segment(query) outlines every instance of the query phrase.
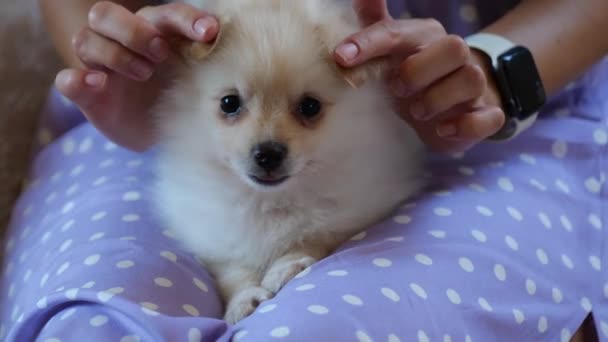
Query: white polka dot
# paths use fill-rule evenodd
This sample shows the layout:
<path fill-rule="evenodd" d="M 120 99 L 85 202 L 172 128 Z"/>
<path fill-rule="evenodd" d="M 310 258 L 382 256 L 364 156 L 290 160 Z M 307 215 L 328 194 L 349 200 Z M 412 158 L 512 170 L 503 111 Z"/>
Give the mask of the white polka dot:
<path fill-rule="evenodd" d="M 177 261 L 177 256 L 173 253 L 169 251 L 162 251 L 160 254 L 162 257 L 170 261 L 175 262 Z"/>
<path fill-rule="evenodd" d="M 201 280 L 197 278 L 193 278 L 193 282 L 197 288 L 198 287 L 201 291 L 205 292 L 208 292 L 209 290 L 207 285 Z"/>
<path fill-rule="evenodd" d="M 446 190 L 441 190 L 443 191 L 437 191 L 433 193 L 435 196 L 440 197 L 444 197 L 451 196 L 452 194 L 451 192 Z"/>
<path fill-rule="evenodd" d="M 425 290 L 419 285 L 415 283 L 411 283 L 410 286 L 411 290 L 418 296 L 423 299 L 427 299 L 428 297 L 428 296 Z"/>
<path fill-rule="evenodd" d="M 475 183 L 471 183 L 470 185 L 469 183 L 469 188 L 474 191 L 476 192 L 483 193 L 487 192 L 486 188 L 479 184 Z"/>
<path fill-rule="evenodd" d="M 102 185 L 108 181 L 107 177 L 103 176 L 98 178 L 93 182 L 93 186 L 98 186 Z"/>
<path fill-rule="evenodd" d="M 120 287 L 115 287 L 102 291 L 98 292 L 97 295 L 98 300 L 104 303 L 105 303 L 112 299 L 115 295 L 120 294 L 124 292 L 124 288 Z"/>
<path fill-rule="evenodd" d="M 506 271 L 503 265 L 497 264 L 494 267 L 494 273 L 496 277 L 499 281 L 505 281 L 506 279 Z"/>
<path fill-rule="evenodd" d="M 310 266 L 303 270 L 294 277 L 295 279 L 299 279 L 304 277 L 310 273 L 312 269 Z"/>
<path fill-rule="evenodd" d="M 142 302 L 141 304 L 140 302 L 142 312 L 143 312 L 147 315 L 151 316 L 155 316 L 159 315 L 158 309 L 158 305 L 148 302 Z"/>
<path fill-rule="evenodd" d="M 99 164 L 99 168 L 105 169 L 103 168 L 108 168 L 115 164 L 115 162 L 112 158 L 104 160 Z"/>
<path fill-rule="evenodd" d="M 592 308 L 592 306 L 591 302 L 587 297 L 583 297 L 580 302 L 582 308 L 587 312 L 591 312 Z"/>
<path fill-rule="evenodd" d="M 185 312 L 194 317 L 196 317 L 200 316 L 199 310 L 193 306 L 189 304 L 184 304 L 182 307 Z"/>
<path fill-rule="evenodd" d="M 74 177 L 79 175 L 84 171 L 86 167 L 83 165 L 81 164 L 75 167 L 71 170 L 70 175 Z"/>
<path fill-rule="evenodd" d="M 435 215 L 442 217 L 447 217 L 452 215 L 453 214 L 451 209 L 445 208 L 435 208 L 433 212 L 434 212 Z"/>
<path fill-rule="evenodd" d="M 74 226 L 75 222 L 74 220 L 69 220 L 61 226 L 60 230 L 63 232 L 65 232 L 72 228 Z"/>
<path fill-rule="evenodd" d="M 233 335 L 233 341 L 237 342 L 238 341 L 245 337 L 249 332 L 246 330 L 241 330 L 237 332 Z"/>
<path fill-rule="evenodd" d="M 102 211 L 95 214 L 91 217 L 91 221 L 99 221 L 105 217 L 106 217 L 107 213 L 103 211 Z"/>
<path fill-rule="evenodd" d="M 95 282 L 94 281 L 90 281 L 88 282 L 81 286 L 81 287 L 85 289 L 89 289 L 93 287 L 95 284 Z"/>
<path fill-rule="evenodd" d="M 106 233 L 100 232 L 94 234 L 89 237 L 89 241 L 93 241 L 98 240 L 104 237 Z"/>
<path fill-rule="evenodd" d="M 418 342 L 429 342 L 430 340 L 426 333 L 422 330 L 418 330 L 417 334 Z"/>
<path fill-rule="evenodd" d="M 478 13 L 476 7 L 471 4 L 464 4 L 462 5 L 461 5 L 459 13 L 462 20 L 468 23 L 472 23 L 477 21 L 478 19 Z"/>
<path fill-rule="evenodd" d="M 122 197 L 123 201 L 137 201 L 141 198 L 141 194 L 139 192 L 132 191 L 130 192 L 124 193 Z"/>
<path fill-rule="evenodd" d="M 401 341 L 398 336 L 394 335 L 395 334 L 390 334 L 388 337 L 388 342 L 401 342 Z"/>
<path fill-rule="evenodd" d="M 573 269 L 574 267 L 574 265 L 571 259 L 566 255 L 561 255 L 561 259 L 564 265 L 565 266 L 569 269 Z"/>
<path fill-rule="evenodd" d="M 543 249 L 537 249 L 536 254 L 538 259 L 541 264 L 546 265 L 550 262 L 546 253 Z"/>
<path fill-rule="evenodd" d="M 67 202 L 62 208 L 62 213 L 65 214 L 69 213 L 74 207 L 75 206 L 74 202 L 70 201 L 71 202 Z"/>
<path fill-rule="evenodd" d="M 474 266 L 471 260 L 465 257 L 461 257 L 460 259 L 459 257 L 459 264 L 462 269 L 467 272 L 473 272 L 474 270 Z"/>
<path fill-rule="evenodd" d="M 326 273 L 330 276 L 337 277 L 341 277 L 346 276 L 348 275 L 348 271 L 344 270 L 336 270 Z"/>
<path fill-rule="evenodd" d="M 480 214 L 484 216 L 489 217 L 493 216 L 493 212 L 488 208 L 483 206 L 477 206 L 476 209 Z"/>
<path fill-rule="evenodd" d="M 129 335 L 121 338 L 120 342 L 140 342 L 141 340 L 139 336 L 135 335 Z"/>
<path fill-rule="evenodd" d="M 518 221 L 522 221 L 523 220 L 523 216 L 520 211 L 515 208 L 511 207 L 507 207 L 507 210 L 510 216 L 514 219 Z"/>
<path fill-rule="evenodd" d="M 127 222 L 135 222 L 140 220 L 140 219 L 139 215 L 135 214 L 127 214 L 129 215 L 125 215 L 122 217 L 122 221 Z"/>
<path fill-rule="evenodd" d="M 173 285 L 172 281 L 166 278 L 162 277 L 158 277 L 154 279 L 155 284 L 161 287 L 166 287 L 164 288 L 172 287 Z"/>
<path fill-rule="evenodd" d="M 74 140 L 72 139 L 65 139 L 62 144 L 62 150 L 64 154 L 65 155 L 67 156 L 72 155 L 76 147 L 76 144 Z"/>
<path fill-rule="evenodd" d="M 608 299 L 608 283 L 606 283 L 605 285 L 604 283 L 603 291 L 604 297 Z"/>
<path fill-rule="evenodd" d="M 499 187 L 504 191 L 508 192 L 512 192 L 514 191 L 514 187 L 510 179 L 504 177 L 500 177 L 502 178 L 499 178 L 498 183 Z"/>
<path fill-rule="evenodd" d="M 347 294 L 348 295 L 344 295 L 342 298 L 345 302 L 352 305 L 359 306 L 363 305 L 363 303 L 362 299 L 358 297 L 353 295 Z"/>
<path fill-rule="evenodd" d="M 561 335 L 560 342 L 570 342 L 571 338 L 572 338 L 572 334 L 571 333 L 568 329 L 565 328 L 561 330 Z"/>
<path fill-rule="evenodd" d="M 54 337 L 53 338 L 49 338 L 44 341 L 45 342 L 63 342 L 59 339 Z"/>
<path fill-rule="evenodd" d="M 376 260 L 375 258 L 373 262 L 376 266 L 384 268 L 389 267 L 392 265 L 392 261 L 388 259 L 384 258 L 377 258 Z"/>
<path fill-rule="evenodd" d="M 508 235 L 505 238 L 505 242 L 509 248 L 515 251 L 516 251 L 519 249 L 519 245 L 517 241 L 512 237 Z"/>
<path fill-rule="evenodd" d="M 457 170 L 463 175 L 468 176 L 472 176 L 475 174 L 475 170 L 469 167 L 461 167 Z"/>
<path fill-rule="evenodd" d="M 45 296 L 43 297 L 37 301 L 36 306 L 40 309 L 45 309 L 47 306 L 47 297 Z"/>
<path fill-rule="evenodd" d="M 594 132 L 593 137 L 595 142 L 599 145 L 604 145 L 608 144 L 608 133 L 603 129 L 596 129 Z"/>
<path fill-rule="evenodd" d="M 94 265 L 100 260 L 101 256 L 102 255 L 97 254 L 96 255 L 92 255 L 88 257 L 84 260 L 84 264 L 89 266 Z"/>
<path fill-rule="evenodd" d="M 513 308 L 513 312 L 514 318 L 517 324 L 521 324 L 524 322 L 525 318 L 524 314 L 520 310 L 514 309 Z"/>
<path fill-rule="evenodd" d="M 91 318 L 89 322 L 91 326 L 95 327 L 99 327 L 105 325 L 108 321 L 109 320 L 107 316 L 101 315 L 97 315 L 92 318 Z"/>
<path fill-rule="evenodd" d="M 573 227 L 571 221 L 566 216 L 562 215 L 561 217 L 560 215 L 560 221 L 562 225 L 566 231 L 571 232 L 573 231 Z"/>
<path fill-rule="evenodd" d="M 529 279 L 527 279 L 526 282 L 526 289 L 529 295 L 533 295 L 535 294 L 537 289 L 536 284 L 533 280 Z"/>
<path fill-rule="evenodd" d="M 71 308 L 69 309 L 58 318 L 61 320 L 65 320 L 71 316 L 76 312 L 76 308 Z"/>
<path fill-rule="evenodd" d="M 381 292 L 385 297 L 394 302 L 399 302 L 400 300 L 400 296 L 393 290 L 389 288 L 383 288 L 382 287 Z"/>
<path fill-rule="evenodd" d="M 66 191 L 66 195 L 69 196 L 70 196 L 76 193 L 79 189 L 79 185 L 77 184 L 73 184 L 73 185 L 69 187 Z"/>
<path fill-rule="evenodd" d="M 560 289 L 556 288 L 553 288 L 552 291 L 552 297 L 555 303 L 561 303 L 563 299 L 563 295 Z"/>
<path fill-rule="evenodd" d="M 40 284 L 39 284 L 41 288 L 44 287 L 44 286 L 48 280 L 50 275 L 47 273 L 43 275 L 41 279 Z"/>
<path fill-rule="evenodd" d="M 69 262 L 65 262 L 59 267 L 56 273 L 58 276 L 65 272 L 68 268 L 69 268 L 70 264 Z"/>
<path fill-rule="evenodd" d="M 366 232 L 362 232 L 357 234 L 350 239 L 353 241 L 360 241 L 364 239 L 366 237 L 367 233 Z"/>
<path fill-rule="evenodd" d="M 493 311 L 493 309 L 492 307 L 485 298 L 480 297 L 478 300 L 479 305 L 486 311 L 491 312 Z"/>
<path fill-rule="evenodd" d="M 70 247 L 73 242 L 73 240 L 69 239 L 65 241 L 60 245 L 59 251 L 61 252 L 64 252 Z"/>
<path fill-rule="evenodd" d="M 357 340 L 360 342 L 373 342 L 373 341 L 365 332 L 361 331 L 357 331 L 355 335 L 356 335 Z"/>
<path fill-rule="evenodd" d="M 131 168 L 135 168 L 141 166 L 143 164 L 143 160 L 139 159 L 135 159 L 137 160 L 132 160 L 127 163 L 127 167 Z"/>
<path fill-rule="evenodd" d="M 429 234 L 434 237 L 438 239 L 442 239 L 446 237 L 447 233 L 445 231 L 437 230 L 431 230 L 433 231 L 429 231 Z"/>
<path fill-rule="evenodd" d="M 544 213 L 542 212 L 538 214 L 539 219 L 545 228 L 550 229 L 552 228 L 552 223 L 549 217 Z"/>
<path fill-rule="evenodd" d="M 595 214 L 590 214 L 588 218 L 588 222 L 592 225 L 592 227 L 598 230 L 600 230 L 603 228 L 603 224 L 601 219 Z"/>
<path fill-rule="evenodd" d="M 30 269 L 28 269 L 25 273 L 23 277 L 23 281 L 26 282 L 28 281 L 32 274 L 32 270 Z"/>
<path fill-rule="evenodd" d="M 118 240 L 125 241 L 133 241 L 137 240 L 137 238 L 132 236 L 124 236 L 126 237 L 122 237 Z"/>
<path fill-rule="evenodd" d="M 386 241 L 396 242 L 400 242 L 404 241 L 405 238 L 401 236 L 397 236 L 395 237 L 387 238 Z"/>
<path fill-rule="evenodd" d="M 446 294 L 448 298 L 452 303 L 457 305 L 462 303 L 460 295 L 456 291 L 452 289 L 448 289 L 446 292 Z"/>
<path fill-rule="evenodd" d="M 129 260 L 122 260 L 116 263 L 116 267 L 119 268 L 125 269 L 126 268 L 130 268 L 136 265 L 135 264 L 133 261 Z"/>
<path fill-rule="evenodd" d="M 261 306 L 257 311 L 260 313 L 267 313 L 273 311 L 278 306 L 275 304 L 266 304 L 268 305 Z"/>
<path fill-rule="evenodd" d="M 546 317 L 545 316 L 541 316 L 539 319 L 537 326 L 537 329 L 539 333 L 544 333 L 547 331 L 548 327 L 548 322 Z"/>
<path fill-rule="evenodd" d="M 520 159 L 525 163 L 532 165 L 535 165 L 536 163 L 536 158 L 533 156 L 529 154 L 525 154 L 525 153 L 520 155 Z"/>
<path fill-rule="evenodd" d="M 190 328 L 188 331 L 188 342 L 198 342 L 202 341 L 202 332 L 197 328 Z"/>
<path fill-rule="evenodd" d="M 608 337 L 608 323 L 601 321 L 600 323 L 600 327 L 604 336 L 607 337 Z"/>
<path fill-rule="evenodd" d="M 323 315 L 327 314 L 329 311 L 329 309 L 324 306 L 318 305 L 311 305 L 306 309 L 310 312 L 314 314 Z"/>
<path fill-rule="evenodd" d="M 412 220 L 413 219 L 409 216 L 405 215 L 398 215 L 400 216 L 395 216 L 393 219 L 393 221 L 399 224 L 409 224 Z"/>
<path fill-rule="evenodd" d="M 552 154 L 557 158 L 561 159 L 565 157 L 567 155 L 568 151 L 568 146 L 565 142 L 561 141 L 556 141 L 552 146 Z"/>
<path fill-rule="evenodd" d="M 270 332 L 270 336 L 274 337 L 275 338 L 283 338 L 289 336 L 290 332 L 290 331 L 289 327 L 285 326 L 281 326 L 274 329 Z"/>
<path fill-rule="evenodd" d="M 570 188 L 563 180 L 559 179 L 557 179 L 555 185 L 556 183 L 556 187 L 561 191 L 567 194 L 571 193 L 570 192 Z"/>
<path fill-rule="evenodd" d="M 87 137 L 80 143 L 79 147 L 79 151 L 80 153 L 84 153 L 88 152 L 91 148 L 93 144 L 93 142 L 91 138 Z"/>
<path fill-rule="evenodd" d="M 421 264 L 428 266 L 432 265 L 433 263 L 432 259 L 428 256 L 424 254 L 418 254 L 415 256 L 415 260 Z"/>
<path fill-rule="evenodd" d="M 52 203 L 57 197 L 58 196 L 56 192 L 52 192 L 44 200 L 46 204 Z"/>
<path fill-rule="evenodd" d="M 599 271 L 601 270 L 601 260 L 596 256 L 590 256 L 589 258 L 589 262 L 594 270 Z"/>
<path fill-rule="evenodd" d="M 483 243 L 487 241 L 487 237 L 486 234 L 481 231 L 477 230 L 473 230 L 471 233 L 474 238 L 478 241 Z"/>
<path fill-rule="evenodd" d="M 594 194 L 596 194 L 600 193 L 602 185 L 600 181 L 593 177 L 591 177 L 585 180 L 585 188 L 590 192 Z"/>
<path fill-rule="evenodd" d="M 315 288 L 317 286 L 313 284 L 304 284 L 295 288 L 295 290 L 300 292 L 304 291 L 308 291 Z"/>
<path fill-rule="evenodd" d="M 531 185 L 541 191 L 547 191 L 547 187 L 545 186 L 537 180 L 535 179 L 531 179 L 530 182 Z"/>
<path fill-rule="evenodd" d="M 111 142 L 106 142 L 106 144 L 104 146 L 104 150 L 109 151 L 111 151 L 117 149 L 118 146 L 115 144 Z"/>

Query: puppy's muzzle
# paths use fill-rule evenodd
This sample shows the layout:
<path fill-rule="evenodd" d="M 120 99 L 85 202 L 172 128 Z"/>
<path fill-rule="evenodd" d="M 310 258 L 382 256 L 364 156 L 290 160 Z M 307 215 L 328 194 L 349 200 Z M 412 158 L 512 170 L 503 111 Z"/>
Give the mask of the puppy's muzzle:
<path fill-rule="evenodd" d="M 256 145 L 251 149 L 250 157 L 254 165 L 253 171 L 250 175 L 252 180 L 259 184 L 269 186 L 278 185 L 290 177 L 284 173 L 284 167 L 288 154 L 288 149 L 286 145 L 275 141 L 268 141 Z"/>

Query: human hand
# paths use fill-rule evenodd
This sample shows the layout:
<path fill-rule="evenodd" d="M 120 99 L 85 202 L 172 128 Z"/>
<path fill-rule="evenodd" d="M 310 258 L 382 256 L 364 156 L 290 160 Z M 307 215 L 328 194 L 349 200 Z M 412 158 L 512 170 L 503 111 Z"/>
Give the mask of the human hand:
<path fill-rule="evenodd" d="M 335 49 L 335 56 L 338 63 L 345 67 L 353 67 L 378 57 L 387 57 L 391 65 L 389 76 L 390 87 L 395 95 L 398 113 L 410 123 L 424 142 L 436 150 L 443 152 L 458 152 L 468 149 L 497 132 L 504 124 L 505 116 L 500 106 L 500 99 L 494 83 L 489 75 L 489 66 L 482 55 L 470 49 L 461 37 L 448 35 L 441 24 L 431 19 L 419 19 L 397 20 L 390 17 L 384 0 L 353 0 L 354 7 L 365 29 L 347 38 Z"/>
<path fill-rule="evenodd" d="M 167 85 L 166 71 L 170 67 L 172 56 L 170 41 L 174 39 L 187 39 L 195 41 L 208 42 L 214 40 L 219 30 L 219 23 L 214 17 L 207 13 L 184 3 L 172 3 L 164 5 L 143 8 L 134 13 L 115 3 L 105 1 L 94 4 L 88 15 L 88 26 L 82 28 L 72 41 L 75 53 L 82 63 L 82 68 L 71 68 L 63 70 L 57 75 L 55 83 L 60 92 L 75 103 L 95 126 L 110 139 L 120 145 L 133 150 L 142 151 L 154 144 L 153 118 L 150 111 L 160 93 Z"/>

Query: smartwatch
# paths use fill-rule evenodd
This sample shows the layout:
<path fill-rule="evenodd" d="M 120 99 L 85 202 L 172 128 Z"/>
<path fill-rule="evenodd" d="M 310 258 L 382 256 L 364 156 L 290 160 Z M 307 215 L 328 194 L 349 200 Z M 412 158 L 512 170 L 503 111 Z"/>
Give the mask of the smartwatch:
<path fill-rule="evenodd" d="M 527 48 L 517 45 L 501 36 L 485 33 L 478 33 L 464 39 L 470 48 L 477 50 L 486 55 L 492 66 L 494 80 L 497 86 L 502 103 L 502 107 L 506 117 L 505 124 L 497 133 L 488 139 L 492 140 L 507 140 L 516 136 L 531 126 L 537 118 L 538 112 L 546 101 L 546 93 L 532 54 Z"/>

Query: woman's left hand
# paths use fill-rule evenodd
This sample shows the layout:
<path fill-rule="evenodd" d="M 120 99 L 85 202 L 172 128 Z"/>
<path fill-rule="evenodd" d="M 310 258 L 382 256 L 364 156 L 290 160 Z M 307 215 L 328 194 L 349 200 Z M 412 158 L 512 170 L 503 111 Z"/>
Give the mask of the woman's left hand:
<path fill-rule="evenodd" d="M 443 26 L 434 19 L 416 19 L 396 20 L 390 17 L 384 0 L 354 0 L 354 6 L 365 29 L 345 39 L 336 49 L 335 53 L 338 63 L 345 67 L 353 67 L 377 57 L 387 57 L 392 61 L 389 82 L 397 101 L 397 108 L 401 116 L 407 120 L 426 144 L 441 152 L 458 152 L 468 149 L 497 132 L 503 126 L 505 118 L 495 85 L 489 76 L 489 70 L 483 57 L 470 49 L 461 37 L 447 34 Z"/>

